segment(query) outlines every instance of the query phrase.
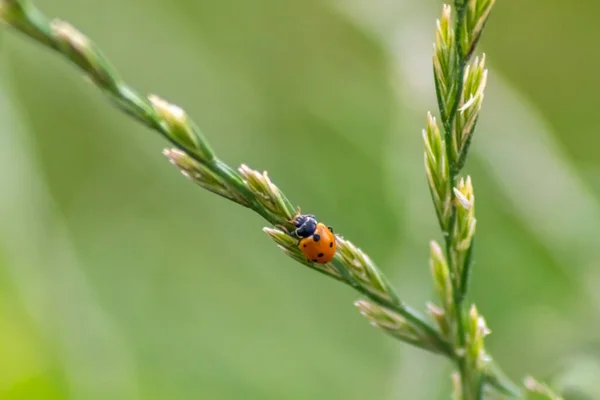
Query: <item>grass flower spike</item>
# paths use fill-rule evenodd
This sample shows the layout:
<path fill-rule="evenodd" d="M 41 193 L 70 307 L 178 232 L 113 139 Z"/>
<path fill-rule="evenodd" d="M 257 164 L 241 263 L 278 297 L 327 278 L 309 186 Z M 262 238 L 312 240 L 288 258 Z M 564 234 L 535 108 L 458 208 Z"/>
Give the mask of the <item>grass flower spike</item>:
<path fill-rule="evenodd" d="M 238 170 L 240 174 L 243 178 L 246 184 L 255 195 L 261 205 L 273 214 L 285 218 L 286 222 L 291 220 L 294 215 L 293 206 L 287 198 L 269 178 L 266 170 L 262 174 L 250 169 L 247 165 L 242 165 Z"/>
<path fill-rule="evenodd" d="M 435 343 L 431 342 L 429 334 L 420 330 L 400 315 L 396 313 L 369 301 L 364 300 L 360 300 L 355 303 L 361 314 L 369 320 L 372 325 L 382 330 L 388 334 L 400 340 L 415 346 L 434 353 L 441 353 L 440 348 Z"/>
<path fill-rule="evenodd" d="M 194 154 L 195 158 L 206 164 L 213 162 L 215 157 L 213 152 L 206 141 L 200 138 L 199 129 L 192 124 L 184 110 L 177 106 L 169 103 L 155 95 L 150 95 L 148 98 L 156 114 L 159 116 L 163 131 L 188 154 Z"/>
<path fill-rule="evenodd" d="M 461 41 L 459 44 L 465 59 L 469 59 L 473 53 L 478 43 L 495 1 L 496 0 L 460 0 L 455 2 L 458 13 L 461 14 L 460 35 Z"/>
<path fill-rule="evenodd" d="M 476 222 L 474 215 L 474 200 L 473 189 L 470 177 L 465 180 L 461 178 L 457 188 L 454 188 L 455 206 L 455 213 L 454 230 L 452 233 L 452 241 L 450 250 L 451 264 L 456 267 L 453 276 L 454 284 L 460 297 L 464 296 L 466 292 L 471 259 L 472 243 L 475 232 Z"/>
<path fill-rule="evenodd" d="M 353 288 L 362 298 L 354 303 L 359 311 L 372 325 L 401 341 L 449 359 L 456 368 L 452 375 L 454 400 L 480 400 L 488 390 L 512 398 L 528 398 L 532 394 L 543 396 L 537 398 L 554 400 L 560 398 L 533 380 L 527 380 L 524 390 L 520 389 L 504 376 L 485 347 L 484 339 L 490 332 L 475 305 L 465 305 L 476 226 L 474 192 L 471 177 L 460 177 L 483 102 L 487 76 L 484 56 L 471 60 L 495 0 L 455 0 L 453 6 L 444 5 L 437 24 L 433 60 L 433 70 L 440 120 L 429 113 L 423 134 L 425 171 L 434 207 L 443 236 L 443 244 L 432 241 L 430 245 L 430 268 L 438 303 L 427 304 L 427 316 L 417 311 L 403 301 L 373 260 L 357 246 L 337 233 L 328 244 L 336 246 L 322 263 L 309 261 L 299 248 L 293 221 L 299 210 L 271 180 L 267 172 L 258 172 L 245 165 L 235 168 L 222 161 L 213 150 L 198 127 L 183 109 L 155 95 L 142 95 L 125 83 L 91 40 L 68 23 L 57 19 L 49 20 L 27 0 L 0 0 L 0 20 L 7 26 L 56 51 L 79 68 L 120 110 L 161 135 L 171 144 L 163 153 L 188 179 L 205 189 L 251 210 L 263 217 L 267 225 L 263 230 L 289 258 Z"/>
<path fill-rule="evenodd" d="M 450 221 L 452 209 L 451 204 L 452 197 L 451 197 L 450 174 L 445 142 L 442 136 L 436 120 L 431 114 L 428 114 L 427 127 L 423 131 L 423 137 L 425 144 L 425 168 L 434 205 L 441 228 L 443 232 L 447 232 L 450 226 Z"/>
<path fill-rule="evenodd" d="M 448 340 L 452 345 L 457 369 L 452 376 L 455 399 L 472 400 L 481 399 L 488 384 L 513 397 L 520 397 L 511 385 L 511 391 L 505 391 L 506 385 L 498 385 L 491 373 L 495 368 L 491 356 L 486 352 L 484 339 L 490 332 L 474 304 L 467 309 L 465 303 L 472 264 L 473 245 L 476 227 L 474 190 L 471 178 L 459 176 L 464 167 L 470 145 L 483 102 L 488 73 L 485 67 L 485 55 L 471 59 L 495 0 L 454 0 L 454 8 L 445 4 L 437 24 L 433 56 L 433 72 L 443 135 L 431 113 L 427 115 L 427 125 L 423 133 L 425 152 L 425 168 L 432 199 L 445 242 L 445 255 L 438 243 L 432 242 L 430 264 L 437 294 L 442 304 L 441 308 L 434 305 L 429 306 L 430 315 L 435 319 L 440 330 L 449 335 Z"/>
<path fill-rule="evenodd" d="M 453 24 L 452 13 L 452 8 L 448 5 L 444 5 L 441 18 L 437 21 L 436 39 L 434 46 L 433 64 L 434 68 L 434 75 L 440 113 L 443 124 L 447 127 L 447 122 L 454 106 L 459 88 L 455 78 L 458 74 L 458 56 L 455 37 L 455 28 Z"/>
<path fill-rule="evenodd" d="M 451 162 L 454 164 L 455 172 L 460 171 L 463 167 L 478 117 L 482 106 L 484 95 L 484 91 L 487 81 L 487 71 L 485 68 L 485 54 L 481 59 L 477 58 L 470 64 L 466 64 L 463 80 L 463 89 L 458 104 L 459 107 L 455 115 L 454 126 L 452 132 L 452 145 Z"/>
<path fill-rule="evenodd" d="M 435 317 L 441 331 L 448 335 L 451 330 L 452 321 L 450 316 L 454 315 L 454 291 L 450 272 L 446 259 L 440 246 L 433 240 L 430 245 L 430 263 L 431 271 L 434 281 L 434 286 L 442 306 L 442 310 L 432 305 L 429 307 L 435 311 L 430 311 Z"/>

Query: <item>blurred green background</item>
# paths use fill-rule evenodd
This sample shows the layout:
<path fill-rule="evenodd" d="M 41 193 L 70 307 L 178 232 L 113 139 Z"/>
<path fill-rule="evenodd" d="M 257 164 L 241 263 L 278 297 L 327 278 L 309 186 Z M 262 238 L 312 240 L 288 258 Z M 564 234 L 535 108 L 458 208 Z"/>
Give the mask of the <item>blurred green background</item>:
<path fill-rule="evenodd" d="M 261 231 L 264 222 L 255 214 L 206 192 L 184 179 L 160 154 L 165 141 L 117 111 L 65 61 L 23 37 L 1 31 L 0 106 L 0 399 L 447 399 L 450 364 L 396 342 L 369 326 L 352 306 L 356 293 L 287 259 Z M 185 108 L 198 122 L 219 155 L 230 164 L 265 169 L 296 205 L 316 215 L 365 250 L 396 284 L 404 300 L 420 308 L 432 295 L 427 259 L 428 240 L 440 238 L 424 177 L 420 132 L 427 111 L 435 109 L 430 62 L 435 23 L 442 3 L 431 0 L 235 0 L 36 0 L 43 12 L 70 21 L 97 42 L 128 82 L 145 93 L 157 93 Z M 600 90 L 598 45 L 600 3 L 590 0 L 498 0 L 482 42 L 491 69 L 486 100 L 467 170 L 474 180 L 477 203 L 478 231 L 471 295 L 493 331 L 487 342 L 490 351 L 513 379 L 519 380 L 526 374 L 555 379 L 558 386 L 585 389 L 591 399 L 599 398 L 600 312 L 600 139 L 595 118 Z"/>

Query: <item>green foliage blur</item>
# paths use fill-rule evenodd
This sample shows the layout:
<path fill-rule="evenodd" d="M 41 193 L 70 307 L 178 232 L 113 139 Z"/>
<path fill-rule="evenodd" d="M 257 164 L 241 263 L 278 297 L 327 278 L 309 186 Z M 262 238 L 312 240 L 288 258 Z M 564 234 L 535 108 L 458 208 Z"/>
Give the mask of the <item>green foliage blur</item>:
<path fill-rule="evenodd" d="M 285 257 L 261 231 L 264 221 L 249 211 L 202 190 L 183 178 L 160 153 L 167 142 L 114 109 L 71 65 L 47 50 L 4 28 L 0 36 L 0 399 L 448 399 L 450 363 L 399 343 L 370 327 L 351 305 L 358 295 Z M 428 110 L 436 110 L 430 62 L 435 23 L 442 3 L 431 0 L 248 0 L 226 1 L 202 0 L 38 0 L 34 3 L 48 15 L 68 20 L 94 40 L 130 84 L 145 93 L 155 93 L 185 108 L 201 127 L 218 155 L 229 164 L 264 169 L 295 204 L 316 215 L 365 250 L 394 282 L 404 300 L 421 309 L 433 295 L 427 260 L 429 239 L 440 239 L 425 179 L 420 132 Z M 478 225 L 470 300 L 476 302 L 492 331 L 486 346 L 515 381 L 529 373 L 568 389 L 572 398 L 600 398 L 600 290 L 600 139 L 595 118 L 600 89 L 597 20 L 600 3 L 590 0 L 498 0 L 480 46 L 487 53 L 490 72 L 484 107 L 466 170 L 474 179 Z"/>

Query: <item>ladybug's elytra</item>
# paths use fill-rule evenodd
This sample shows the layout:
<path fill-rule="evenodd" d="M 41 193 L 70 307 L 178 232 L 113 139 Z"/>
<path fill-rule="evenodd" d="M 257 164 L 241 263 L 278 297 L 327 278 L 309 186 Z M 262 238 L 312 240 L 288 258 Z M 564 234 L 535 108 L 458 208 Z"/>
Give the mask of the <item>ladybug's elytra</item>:
<path fill-rule="evenodd" d="M 332 260 L 336 251 L 336 240 L 331 227 L 328 227 L 324 224 L 316 221 L 314 215 L 305 215 L 299 214 L 291 221 L 297 229 L 292 233 L 301 240 L 299 240 L 298 246 L 308 261 L 323 264 Z"/>

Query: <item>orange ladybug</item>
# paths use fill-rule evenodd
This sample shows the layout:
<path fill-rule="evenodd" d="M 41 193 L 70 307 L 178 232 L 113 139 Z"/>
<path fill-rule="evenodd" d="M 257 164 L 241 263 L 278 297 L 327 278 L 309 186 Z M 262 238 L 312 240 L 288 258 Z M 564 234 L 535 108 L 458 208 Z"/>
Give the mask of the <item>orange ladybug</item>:
<path fill-rule="evenodd" d="M 299 240 L 298 246 L 308 261 L 318 263 L 324 264 L 332 260 L 336 251 L 336 240 L 331 227 L 328 227 L 324 224 L 316 221 L 314 215 L 305 215 L 299 214 L 291 221 L 297 229 L 293 233 Z"/>

